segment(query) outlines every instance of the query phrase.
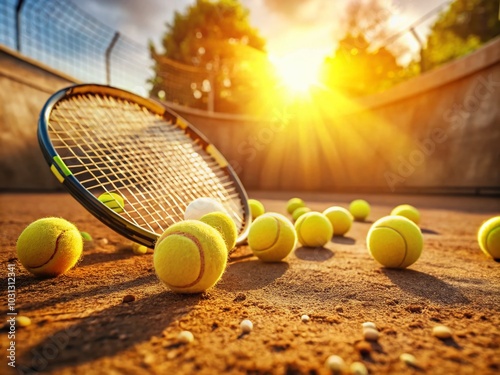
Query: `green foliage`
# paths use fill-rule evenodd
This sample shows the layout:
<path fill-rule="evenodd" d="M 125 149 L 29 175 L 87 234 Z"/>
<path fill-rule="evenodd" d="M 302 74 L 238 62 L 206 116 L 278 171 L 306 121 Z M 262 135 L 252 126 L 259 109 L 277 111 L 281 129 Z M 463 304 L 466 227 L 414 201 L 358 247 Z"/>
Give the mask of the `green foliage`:
<path fill-rule="evenodd" d="M 455 0 L 448 9 L 441 13 L 438 19 L 431 28 L 431 32 L 428 39 L 426 48 L 422 52 L 423 65 L 426 70 L 430 69 L 472 52 L 486 42 L 500 34 L 500 20 L 498 19 L 499 3 L 497 0 Z"/>
<path fill-rule="evenodd" d="M 241 51 L 259 51 L 264 55 L 265 41 L 249 23 L 249 12 L 236 0 L 198 0 L 182 13 L 176 12 L 172 22 L 165 25 L 167 29 L 162 40 L 163 51 L 159 52 L 150 42 L 151 55 L 155 62 L 155 75 L 150 81 L 153 85 L 151 94 L 156 96 L 160 90 L 171 94 L 165 99 L 179 102 L 193 107 L 206 108 L 209 100 L 215 102 L 215 110 L 225 112 L 239 112 L 242 101 L 240 94 L 252 89 L 253 82 L 248 76 L 246 81 L 237 77 L 252 73 L 245 69 L 245 60 L 254 57 Z M 184 78 L 191 81 L 184 86 L 193 87 L 193 96 L 189 95 L 177 99 L 171 87 L 171 82 Z M 182 73 L 181 67 L 176 71 L 171 70 L 176 62 L 194 67 L 191 74 L 189 69 Z M 206 87 L 202 91 L 199 87 Z M 211 100 L 210 95 L 215 95 Z"/>
<path fill-rule="evenodd" d="M 384 90 L 401 81 L 405 74 L 405 70 L 397 63 L 396 57 L 391 50 L 379 44 L 388 36 L 388 22 L 391 16 L 391 11 L 378 1 L 374 0 L 363 1 L 352 0 L 347 9 L 347 14 L 344 20 L 345 35 L 339 42 L 333 57 L 327 58 L 323 67 L 323 80 L 326 85 L 349 96 L 361 96 Z"/>

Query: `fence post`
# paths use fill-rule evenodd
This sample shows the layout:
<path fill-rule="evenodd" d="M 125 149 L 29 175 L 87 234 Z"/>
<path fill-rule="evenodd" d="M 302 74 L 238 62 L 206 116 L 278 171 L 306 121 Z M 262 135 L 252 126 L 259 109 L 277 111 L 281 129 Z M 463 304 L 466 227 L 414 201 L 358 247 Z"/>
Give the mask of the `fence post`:
<path fill-rule="evenodd" d="M 15 19 L 16 25 L 16 48 L 19 53 L 21 50 L 21 40 L 20 36 L 21 32 L 21 13 L 23 5 L 25 0 L 18 0 L 17 4 L 16 5 L 16 21 Z"/>
<path fill-rule="evenodd" d="M 115 32 L 115 33 L 111 41 L 106 50 L 105 55 L 106 76 L 106 84 L 109 85 L 111 84 L 111 80 L 110 61 L 110 57 L 113 49 L 120 36 L 120 32 Z"/>
<path fill-rule="evenodd" d="M 425 72 L 426 70 L 426 65 L 425 63 L 423 51 L 424 51 L 424 43 L 422 39 L 421 39 L 419 35 L 416 31 L 414 27 L 410 27 L 410 29 L 409 30 L 417 41 L 420 47 L 420 66 L 421 72 Z"/>

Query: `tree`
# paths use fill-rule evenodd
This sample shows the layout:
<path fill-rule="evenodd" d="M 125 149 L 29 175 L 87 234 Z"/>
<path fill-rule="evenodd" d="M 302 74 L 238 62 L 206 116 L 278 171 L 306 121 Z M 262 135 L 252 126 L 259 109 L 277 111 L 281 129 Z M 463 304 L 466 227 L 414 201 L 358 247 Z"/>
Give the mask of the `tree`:
<path fill-rule="evenodd" d="M 167 29 L 161 42 L 164 52 L 160 53 L 151 42 L 150 45 L 151 55 L 155 62 L 155 76 L 149 81 L 153 84 L 151 94 L 160 97 L 166 95 L 165 99 L 182 102 L 187 105 L 200 108 L 206 108 L 209 101 L 214 101 L 216 111 L 229 112 L 239 112 L 241 105 L 239 94 L 253 89 L 254 82 L 247 76 L 246 81 L 238 77 L 251 73 L 250 69 L 245 70 L 245 60 L 255 58 L 255 51 L 264 52 L 265 41 L 249 23 L 249 12 L 236 0 L 197 0 L 195 4 L 187 8 L 184 13 L 176 12 L 172 23 L 167 23 Z M 178 90 L 185 90 L 181 94 Z"/>
<path fill-rule="evenodd" d="M 390 32 L 388 23 L 393 13 L 385 4 L 377 0 L 355 0 L 350 2 L 344 20 L 345 35 L 338 43 L 334 56 L 326 59 L 323 68 L 323 81 L 329 86 L 350 96 L 361 96 L 386 89 L 402 79 L 405 71 L 398 65 L 395 54 L 382 44 Z"/>
<path fill-rule="evenodd" d="M 455 0 L 448 9 L 441 13 L 437 20 L 432 27 L 427 42 L 427 46 L 422 52 L 423 64 L 426 70 L 435 67 L 469 53 L 473 51 L 486 42 L 500 34 L 500 21 L 498 17 L 500 3 L 496 0 Z"/>

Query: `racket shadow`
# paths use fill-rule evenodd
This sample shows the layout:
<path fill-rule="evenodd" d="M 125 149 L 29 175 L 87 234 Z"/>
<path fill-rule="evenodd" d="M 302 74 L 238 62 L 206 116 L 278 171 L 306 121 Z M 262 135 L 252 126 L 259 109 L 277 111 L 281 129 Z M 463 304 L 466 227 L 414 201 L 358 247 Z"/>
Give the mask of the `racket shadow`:
<path fill-rule="evenodd" d="M 101 286 L 77 292 L 73 291 L 66 293 L 57 295 L 57 297 L 49 298 L 42 301 L 38 301 L 35 303 L 19 304 L 19 308 L 25 311 L 38 310 L 71 300 L 74 301 L 83 298 L 98 296 L 103 295 L 108 295 L 110 292 L 110 285 L 106 284 Z M 158 279 L 154 273 L 149 275 L 137 278 L 124 282 L 112 285 L 112 291 L 114 292 L 126 291 L 132 288 L 148 284 L 156 284 Z M 40 283 L 40 279 L 32 278 L 35 283 Z M 46 279 L 47 283 L 51 283 L 53 279 Z"/>
<path fill-rule="evenodd" d="M 38 343 L 21 354 L 18 367 L 24 373 L 48 373 L 63 368 L 67 369 L 97 360 L 104 357 L 112 357 L 142 342 L 148 341 L 154 336 L 160 336 L 165 329 L 175 321 L 188 314 L 202 297 L 198 295 L 178 295 L 172 292 L 167 291 L 146 297 L 129 304 L 120 304 L 104 310 L 96 312 L 72 325 L 58 331 L 43 339 Z"/>

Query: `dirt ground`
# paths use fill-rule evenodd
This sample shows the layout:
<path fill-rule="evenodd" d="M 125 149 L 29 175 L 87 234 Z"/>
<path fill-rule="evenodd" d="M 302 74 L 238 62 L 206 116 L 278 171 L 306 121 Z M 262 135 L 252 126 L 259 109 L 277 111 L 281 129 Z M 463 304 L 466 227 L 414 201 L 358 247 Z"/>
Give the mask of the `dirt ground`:
<path fill-rule="evenodd" d="M 67 194 L 0 194 L 2 295 L 6 296 L 8 262 L 16 265 L 16 309 L 33 320 L 26 328 L 17 327 L 15 340 L 16 368 L 9 370 L 7 355 L 9 344 L 7 323 L 1 333 L 1 374 L 253 374 L 329 374 L 323 363 L 332 353 L 341 356 L 348 365 L 355 361 L 362 361 L 372 374 L 500 374 L 500 265 L 482 254 L 476 242 L 476 231 L 483 221 L 500 213 L 500 198 L 433 196 L 361 196 L 373 203 L 369 222 L 356 222 L 345 238 L 335 238 L 324 248 L 298 248 L 281 263 L 265 264 L 253 257 L 248 247 L 241 246 L 232 254 L 227 270 L 216 287 L 202 295 L 179 295 L 170 291 L 157 280 L 152 265 L 152 252 L 138 257 L 124 246 L 128 242 L 96 219 Z M 46 216 L 59 216 L 74 222 L 80 230 L 90 232 L 95 240 L 105 238 L 110 242 L 86 249 L 79 265 L 65 275 L 50 279 L 39 279 L 28 274 L 16 258 L 15 243 L 22 230 L 33 220 Z M 385 270 L 372 260 L 365 247 L 365 238 L 371 222 L 389 213 L 394 206 L 403 203 L 415 204 L 421 210 L 424 250 L 420 259 L 407 270 Z M 354 196 L 342 195 L 300 194 L 312 209 L 321 210 L 335 204 L 346 206 Z M 251 192 L 251 196 L 262 200 L 268 211 L 285 212 L 285 201 L 294 194 Z M 366 345 L 362 342 L 361 322 L 374 321 L 381 333 L 377 343 Z M 432 327 L 443 324 L 453 329 L 453 338 L 443 341 L 432 336 Z M 178 344 L 176 337 L 182 329 L 194 333 L 195 341 L 188 345 Z M 249 319 L 255 324 L 251 334 L 241 335 L 239 325 L 242 319 Z M 398 358 L 404 352 L 413 354 L 418 359 L 418 366 L 408 366 Z M 4 296 L 0 314 L 7 320 L 7 300 Z M 123 303 L 125 295 L 135 295 L 135 302 Z M 307 313 L 312 320 L 304 324 L 299 317 Z"/>

